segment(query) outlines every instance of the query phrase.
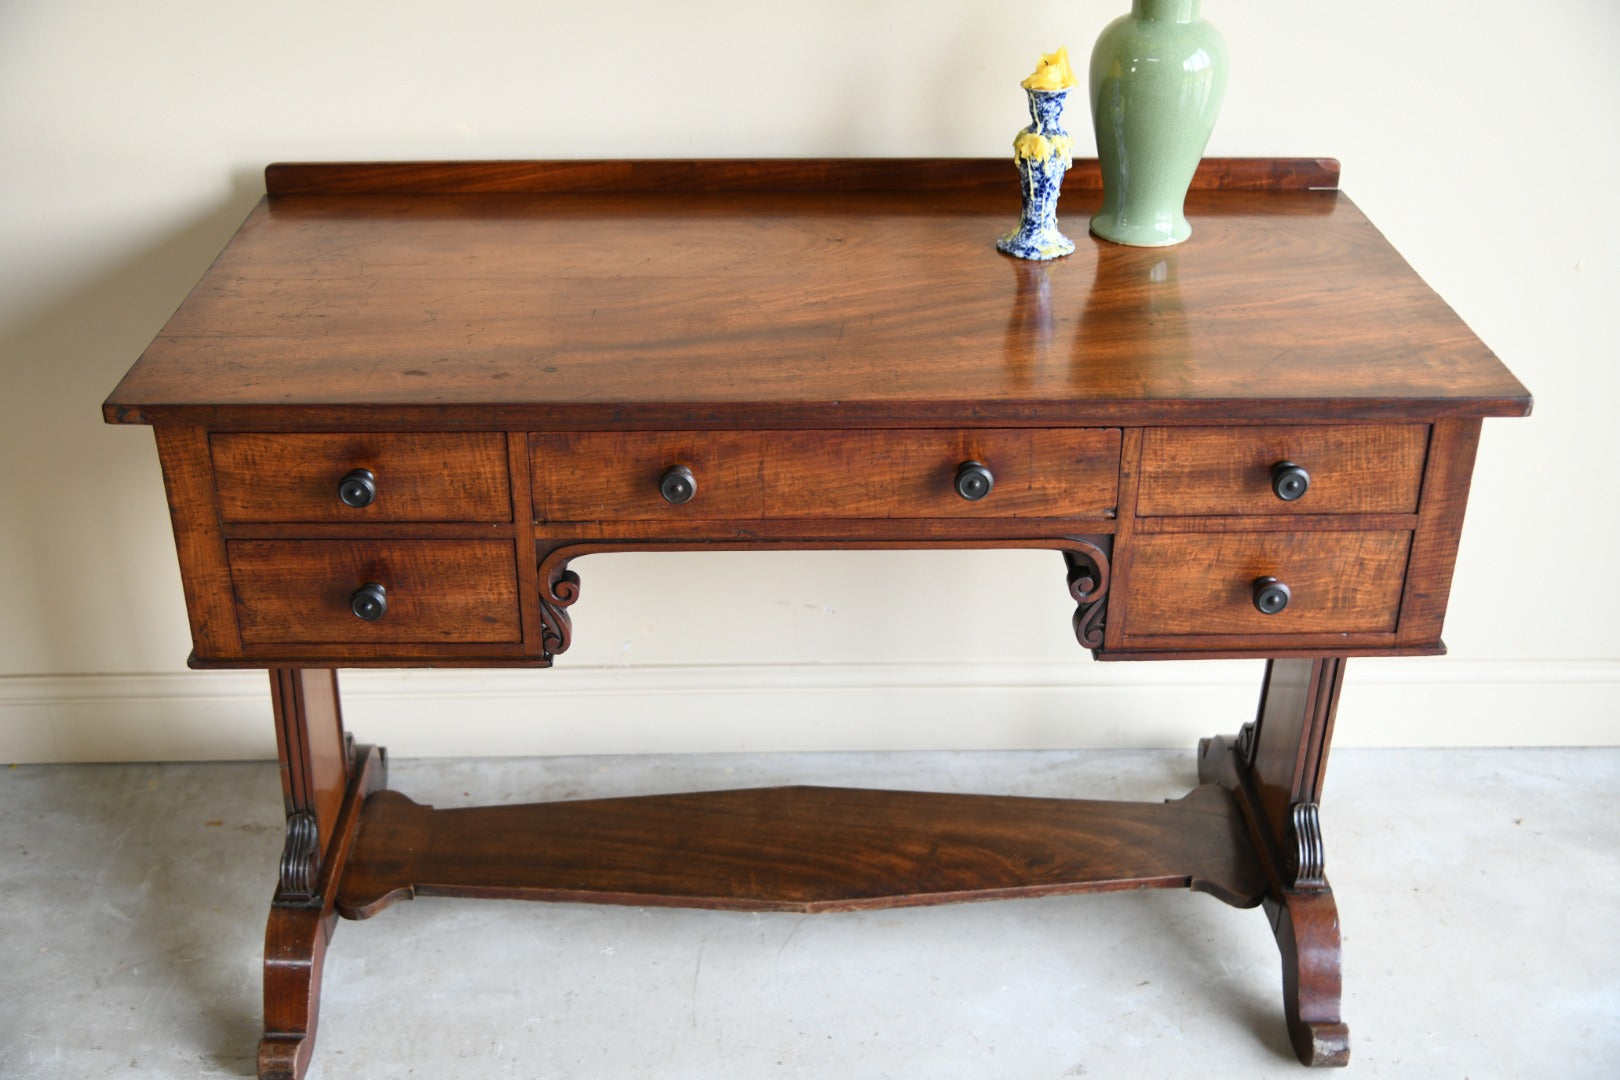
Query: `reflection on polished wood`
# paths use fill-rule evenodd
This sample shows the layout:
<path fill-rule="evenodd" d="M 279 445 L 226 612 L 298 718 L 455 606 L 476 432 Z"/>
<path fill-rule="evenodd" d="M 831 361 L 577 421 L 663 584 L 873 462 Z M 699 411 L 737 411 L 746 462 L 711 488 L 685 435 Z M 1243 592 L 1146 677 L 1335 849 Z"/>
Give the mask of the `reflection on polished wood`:
<path fill-rule="evenodd" d="M 1018 211 L 1016 190 L 948 189 L 931 189 L 737 196 L 723 192 L 527 194 L 412 196 L 268 196 L 108 402 L 109 416 L 129 420 L 199 415 L 237 425 L 288 414 L 288 407 L 346 405 L 372 420 L 485 426 L 767 426 L 777 424 L 1082 423 L 1263 417 L 1283 403 L 1296 418 L 1523 414 L 1526 392 L 1339 191 L 1198 191 L 1188 198 L 1197 240 L 1170 250 L 1128 248 L 1089 238 L 1049 269 L 1049 324 L 1009 330 L 1021 286 L 992 243 Z M 231 373 L 228 381 L 194 378 L 206 366 Z"/>

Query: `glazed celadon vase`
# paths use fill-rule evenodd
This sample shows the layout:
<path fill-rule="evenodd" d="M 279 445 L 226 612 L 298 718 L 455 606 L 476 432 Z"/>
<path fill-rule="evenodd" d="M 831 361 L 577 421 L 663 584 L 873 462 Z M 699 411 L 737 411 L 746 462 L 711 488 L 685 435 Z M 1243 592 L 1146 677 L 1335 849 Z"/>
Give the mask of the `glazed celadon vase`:
<path fill-rule="evenodd" d="M 1186 194 L 1214 126 L 1226 88 L 1228 53 L 1220 33 L 1200 17 L 1200 0 L 1133 0 L 1131 13 L 1112 21 L 1099 36 L 1091 60 L 1089 85 L 1104 194 L 1102 208 L 1091 220 L 1091 232 L 1106 240 L 1134 246 L 1167 246 L 1185 241 L 1192 233 L 1183 211 Z"/>

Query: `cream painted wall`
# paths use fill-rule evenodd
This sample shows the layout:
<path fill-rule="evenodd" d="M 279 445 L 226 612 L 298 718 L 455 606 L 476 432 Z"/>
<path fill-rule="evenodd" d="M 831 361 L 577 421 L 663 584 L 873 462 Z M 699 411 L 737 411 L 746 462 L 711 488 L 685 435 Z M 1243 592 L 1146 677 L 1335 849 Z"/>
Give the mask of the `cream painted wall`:
<path fill-rule="evenodd" d="M 0 2 L 0 645 L 0 761 L 273 754 L 260 674 L 179 674 L 189 642 L 150 432 L 100 425 L 97 406 L 259 197 L 264 163 L 292 159 L 642 156 L 1001 155 L 1024 118 L 1018 82 L 1040 52 L 1065 41 L 1079 57 L 1125 0 L 948 4 L 909 0 L 735 0 L 350 4 L 293 0 L 269 8 L 201 0 Z M 1340 156 L 1344 188 L 1538 396 L 1533 419 L 1488 423 L 1447 627 L 1448 659 L 1353 664 L 1340 742 L 1616 742 L 1620 707 L 1620 563 L 1609 550 L 1618 529 L 1615 308 L 1620 304 L 1620 72 L 1620 6 L 1608 0 L 1324 4 L 1209 0 L 1204 11 L 1227 35 L 1234 73 L 1211 154 Z M 551 673 L 368 673 L 351 677 L 350 724 L 400 754 L 453 752 L 444 714 L 478 752 L 913 746 L 1176 745 L 1243 720 L 1257 669 L 1253 664 L 1093 665 L 1074 647 L 1054 557 L 1039 553 L 598 556 L 584 561 L 575 647 Z M 1076 153 L 1091 152 L 1081 110 Z"/>

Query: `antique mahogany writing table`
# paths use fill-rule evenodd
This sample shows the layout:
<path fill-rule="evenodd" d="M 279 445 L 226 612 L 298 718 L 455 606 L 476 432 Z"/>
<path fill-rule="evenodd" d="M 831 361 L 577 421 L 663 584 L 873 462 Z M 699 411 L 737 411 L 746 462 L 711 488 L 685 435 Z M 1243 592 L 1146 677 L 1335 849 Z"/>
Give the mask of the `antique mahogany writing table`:
<path fill-rule="evenodd" d="M 338 914 L 359 919 L 419 893 L 811 912 L 1140 887 L 1192 887 L 1238 906 L 1264 905 L 1282 954 L 1286 1022 L 1302 1062 L 1343 1064 L 1337 912 L 1324 873 L 1317 805 L 1347 656 L 1437 654 L 1482 417 L 1527 414 L 1529 394 L 1340 193 L 1334 161 L 1207 160 L 1188 199 L 1193 239 L 1170 250 L 1117 247 L 1076 233 L 1077 252 L 1045 266 L 999 256 L 992 241 L 1017 220 L 1016 174 L 1006 161 L 909 161 L 481 163 L 271 166 L 263 201 L 104 406 L 108 421 L 154 425 L 183 573 L 196 665 L 269 668 L 288 819 L 267 936 L 261 1077 L 299 1076 L 313 1048 L 322 958 Z M 341 727 L 337 666 L 549 665 L 568 648 L 579 556 L 621 550 L 1036 547 L 1059 551 L 1079 642 L 1098 658 L 1268 657 L 1256 719 L 1199 747 L 1200 786 L 1175 802 L 1148 804 L 801 787 L 438 811 L 386 790 L 382 749 L 351 744 Z M 1063 196 L 1072 231 L 1099 198 L 1096 165 L 1078 161 Z"/>

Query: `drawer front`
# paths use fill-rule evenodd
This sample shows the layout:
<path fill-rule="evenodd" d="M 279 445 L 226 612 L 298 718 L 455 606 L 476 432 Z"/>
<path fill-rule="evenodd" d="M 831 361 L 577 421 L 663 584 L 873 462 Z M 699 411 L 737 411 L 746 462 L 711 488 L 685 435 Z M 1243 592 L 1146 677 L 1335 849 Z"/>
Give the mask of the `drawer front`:
<path fill-rule="evenodd" d="M 1415 513 L 1428 441 L 1428 425 L 1336 425 L 1320 426 L 1189 428 L 1156 428 L 1145 431 L 1137 510 L 1141 516 L 1266 514 Z M 1302 467 L 1310 478 L 1302 496 L 1286 501 L 1273 489 L 1273 470 L 1286 461 Z"/>
<path fill-rule="evenodd" d="M 531 439 L 535 516 L 542 521 L 697 519 L 1034 517 L 1039 518 L 1098 518 L 1114 516 L 1117 501 L 1120 431 L 1100 429 L 871 430 L 719 432 L 578 432 L 538 434 Z M 981 462 L 993 478 L 989 493 L 977 501 L 962 497 L 956 490 L 958 471 L 965 462 Z M 672 504 L 660 495 L 660 481 L 669 469 L 681 466 L 690 470 L 697 490 L 688 503 Z"/>
<path fill-rule="evenodd" d="M 1126 637 L 1185 635 L 1260 635 L 1390 633 L 1396 629 L 1411 533 L 1394 531 L 1359 532 L 1178 534 L 1137 535 L 1134 545 L 1124 617 Z M 1263 614 L 1255 604 L 1255 582 L 1268 576 L 1287 586 L 1290 596 L 1286 607 L 1274 614 Z"/>
<path fill-rule="evenodd" d="M 431 521 L 506 522 L 512 519 L 505 435 L 497 433 L 221 434 L 212 435 L 210 442 L 221 515 L 225 522 L 386 522 Z M 373 493 L 358 507 L 340 498 L 340 485 L 357 469 L 371 473 Z"/>
<path fill-rule="evenodd" d="M 243 644 L 518 642 L 520 629 L 514 546 L 510 541 L 464 540 L 428 541 L 231 541 L 226 547 Z M 387 612 L 372 622 L 358 617 L 350 607 L 354 592 L 373 582 L 384 586 Z"/>

